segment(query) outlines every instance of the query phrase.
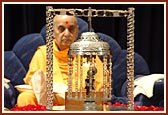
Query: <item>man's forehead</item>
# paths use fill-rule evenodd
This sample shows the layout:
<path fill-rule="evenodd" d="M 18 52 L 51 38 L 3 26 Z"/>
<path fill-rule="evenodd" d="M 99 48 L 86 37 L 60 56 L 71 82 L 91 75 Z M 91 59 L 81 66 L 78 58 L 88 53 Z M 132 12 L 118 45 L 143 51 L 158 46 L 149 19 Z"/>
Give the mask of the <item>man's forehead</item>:
<path fill-rule="evenodd" d="M 55 24 L 58 26 L 73 26 L 77 25 L 73 22 L 71 22 L 67 20 L 63 21 L 60 21 L 62 22 Z"/>
<path fill-rule="evenodd" d="M 54 20 L 60 22 L 58 21 L 63 21 L 76 22 L 76 18 L 74 16 L 62 15 L 56 15 L 54 18 Z"/>
<path fill-rule="evenodd" d="M 65 25 L 66 23 L 68 26 L 69 22 L 70 21 L 65 21 Z"/>

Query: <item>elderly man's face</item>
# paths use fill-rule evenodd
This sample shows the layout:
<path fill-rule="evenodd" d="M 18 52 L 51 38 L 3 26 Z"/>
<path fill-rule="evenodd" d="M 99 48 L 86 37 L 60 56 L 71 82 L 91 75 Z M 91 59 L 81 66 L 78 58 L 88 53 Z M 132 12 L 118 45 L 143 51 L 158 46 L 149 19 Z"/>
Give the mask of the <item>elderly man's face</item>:
<path fill-rule="evenodd" d="M 56 43 L 59 49 L 60 50 L 64 50 L 70 47 L 70 46 L 76 39 L 78 35 L 78 27 L 76 18 L 73 16 L 61 15 L 57 15 L 59 16 L 55 16 L 54 19 L 54 36 L 56 40 Z"/>

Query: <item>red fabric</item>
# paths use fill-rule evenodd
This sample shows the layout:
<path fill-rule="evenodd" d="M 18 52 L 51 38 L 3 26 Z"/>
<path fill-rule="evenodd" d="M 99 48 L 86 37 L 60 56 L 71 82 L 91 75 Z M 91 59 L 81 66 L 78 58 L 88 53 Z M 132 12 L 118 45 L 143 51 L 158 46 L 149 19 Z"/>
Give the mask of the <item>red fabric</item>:
<path fill-rule="evenodd" d="M 41 105 L 36 105 L 38 106 L 32 105 L 26 105 L 28 106 L 19 107 L 15 107 L 9 110 L 13 111 L 46 111 L 46 107 Z M 158 107 L 152 106 L 146 107 L 148 106 L 140 106 L 134 105 L 135 112 L 136 111 L 162 111 L 165 109 L 162 107 Z M 128 105 L 117 103 L 113 104 L 110 104 L 110 106 L 126 106 Z"/>
<path fill-rule="evenodd" d="M 137 111 L 164 111 L 164 108 L 162 107 L 157 107 L 150 105 L 152 106 L 142 106 L 134 105 L 134 110 Z M 112 104 L 109 106 L 128 106 L 126 104 L 114 103 L 116 104 Z"/>

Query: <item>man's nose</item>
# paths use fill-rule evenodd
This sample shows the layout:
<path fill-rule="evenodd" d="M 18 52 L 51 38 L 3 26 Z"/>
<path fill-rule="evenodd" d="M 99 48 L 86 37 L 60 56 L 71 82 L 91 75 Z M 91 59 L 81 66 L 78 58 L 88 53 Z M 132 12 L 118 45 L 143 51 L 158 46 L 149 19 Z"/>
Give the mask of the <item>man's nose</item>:
<path fill-rule="evenodd" d="M 70 35 L 70 31 L 67 29 L 65 29 L 64 34 L 65 36 L 69 36 Z"/>

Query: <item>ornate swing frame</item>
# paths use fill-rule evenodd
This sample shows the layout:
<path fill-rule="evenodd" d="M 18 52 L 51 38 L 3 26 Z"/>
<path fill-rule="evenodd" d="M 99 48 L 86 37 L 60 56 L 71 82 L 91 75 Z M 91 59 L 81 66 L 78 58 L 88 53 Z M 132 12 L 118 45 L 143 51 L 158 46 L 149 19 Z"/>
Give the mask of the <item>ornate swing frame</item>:
<path fill-rule="evenodd" d="M 90 9 L 55 9 L 51 6 L 47 6 L 46 9 L 46 47 L 47 45 L 46 54 L 47 55 L 46 58 L 47 58 L 46 65 L 46 84 L 47 84 L 46 88 L 47 92 L 46 107 L 47 110 L 53 110 L 53 19 L 55 15 L 65 14 L 66 15 L 71 15 L 81 17 L 90 17 L 88 16 L 95 17 L 123 17 L 127 18 L 127 97 L 128 99 L 127 110 L 134 110 L 134 97 L 133 93 L 134 87 L 134 11 L 135 9 L 131 7 L 126 10 L 116 10 L 102 9 L 104 10 L 91 9 L 92 12 L 90 14 Z"/>

